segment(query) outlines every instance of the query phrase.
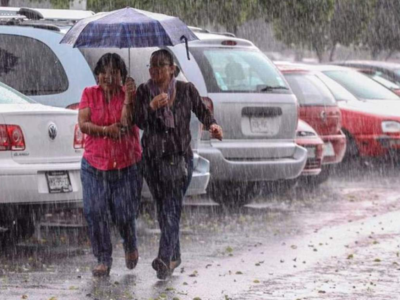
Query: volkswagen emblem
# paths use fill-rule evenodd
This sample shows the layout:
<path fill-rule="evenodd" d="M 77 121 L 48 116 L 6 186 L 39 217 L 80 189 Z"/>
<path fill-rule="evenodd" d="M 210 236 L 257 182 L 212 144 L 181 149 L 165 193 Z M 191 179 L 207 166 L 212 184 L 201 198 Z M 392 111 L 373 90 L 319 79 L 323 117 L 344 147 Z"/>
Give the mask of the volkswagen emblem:
<path fill-rule="evenodd" d="M 51 140 L 54 140 L 56 138 L 57 134 L 57 128 L 55 124 L 53 123 L 51 123 L 48 128 L 48 133 Z"/>

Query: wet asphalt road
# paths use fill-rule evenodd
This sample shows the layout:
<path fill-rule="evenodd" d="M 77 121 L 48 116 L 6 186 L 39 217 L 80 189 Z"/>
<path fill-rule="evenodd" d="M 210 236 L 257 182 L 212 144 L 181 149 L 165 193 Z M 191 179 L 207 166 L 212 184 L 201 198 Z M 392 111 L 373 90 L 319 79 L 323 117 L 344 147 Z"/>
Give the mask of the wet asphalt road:
<path fill-rule="evenodd" d="M 0 299 L 28 299 L 59 300 L 64 299 L 193 299 L 300 299 L 399 299 L 398 292 L 400 269 L 400 223 L 400 188 L 399 167 L 352 166 L 352 171 L 340 170 L 326 183 L 312 190 L 297 188 L 283 195 L 264 195 L 239 211 L 226 211 L 211 202 L 207 198 L 187 199 L 182 224 L 182 240 L 183 262 L 169 281 L 158 281 L 150 265 L 156 255 L 159 235 L 152 205 L 147 205 L 138 221 L 140 261 L 136 269 L 131 272 L 125 268 L 121 241 L 115 236 L 114 264 L 109 278 L 93 279 L 90 271 L 94 264 L 80 215 L 73 211 L 60 218 L 70 224 L 63 227 L 51 225 L 60 222 L 59 215 L 44 218 L 42 226 L 32 239 L 0 254 Z"/>

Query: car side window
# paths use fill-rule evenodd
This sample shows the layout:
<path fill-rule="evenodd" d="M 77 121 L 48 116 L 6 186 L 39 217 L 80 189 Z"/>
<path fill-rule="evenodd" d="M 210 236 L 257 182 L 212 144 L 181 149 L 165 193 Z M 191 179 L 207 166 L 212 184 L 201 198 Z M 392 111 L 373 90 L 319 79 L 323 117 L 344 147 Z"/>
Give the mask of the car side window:
<path fill-rule="evenodd" d="M 42 42 L 33 38 L 15 35 L 0 34 L 0 81 L 8 85 L 26 95 L 45 95 L 61 93 L 67 90 L 69 85 L 67 76 L 63 67 L 58 58 L 49 47 Z"/>

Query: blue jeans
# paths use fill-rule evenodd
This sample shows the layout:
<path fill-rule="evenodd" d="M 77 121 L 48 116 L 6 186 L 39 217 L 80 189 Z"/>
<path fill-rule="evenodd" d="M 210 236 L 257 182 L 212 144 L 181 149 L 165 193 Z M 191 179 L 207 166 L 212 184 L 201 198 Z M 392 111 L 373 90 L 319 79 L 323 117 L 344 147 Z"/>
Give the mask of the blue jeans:
<path fill-rule="evenodd" d="M 157 177 L 157 172 L 153 172 L 154 168 L 157 168 L 157 164 L 150 159 L 144 159 L 144 176 L 148 185 L 153 198 L 155 201 L 157 209 L 157 217 L 161 232 L 158 257 L 163 260 L 168 265 L 172 259 L 174 261 L 181 257 L 180 248 L 179 231 L 180 221 L 183 203 L 183 199 L 191 180 L 193 172 L 193 158 L 186 159 L 187 167 L 187 175 L 184 180 L 174 181 L 164 181 Z"/>
<path fill-rule="evenodd" d="M 84 215 L 88 224 L 88 230 L 94 255 L 100 263 L 111 267 L 112 263 L 112 246 L 110 234 L 110 226 L 111 220 L 116 226 L 123 240 L 123 244 L 125 253 L 130 253 L 137 249 L 136 227 L 135 222 L 140 202 L 142 183 L 142 178 L 139 165 L 135 165 L 119 170 L 102 171 L 93 167 L 84 159 L 82 159 L 81 168 L 81 177 L 83 192 Z"/>

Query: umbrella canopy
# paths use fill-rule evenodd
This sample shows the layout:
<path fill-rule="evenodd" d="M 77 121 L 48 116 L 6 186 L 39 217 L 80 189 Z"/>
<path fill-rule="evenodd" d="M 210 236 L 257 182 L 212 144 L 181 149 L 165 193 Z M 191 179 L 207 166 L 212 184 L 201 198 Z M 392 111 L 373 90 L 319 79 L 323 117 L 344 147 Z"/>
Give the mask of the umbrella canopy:
<path fill-rule="evenodd" d="M 74 47 L 89 48 L 127 48 L 154 47 L 173 46 L 185 42 L 187 48 L 187 42 L 193 40 L 198 40 L 194 34 L 179 18 L 166 15 L 149 12 L 128 7 L 121 9 L 104 13 L 100 13 L 81 20 L 74 25 L 65 35 L 60 43 L 69 44 Z"/>

